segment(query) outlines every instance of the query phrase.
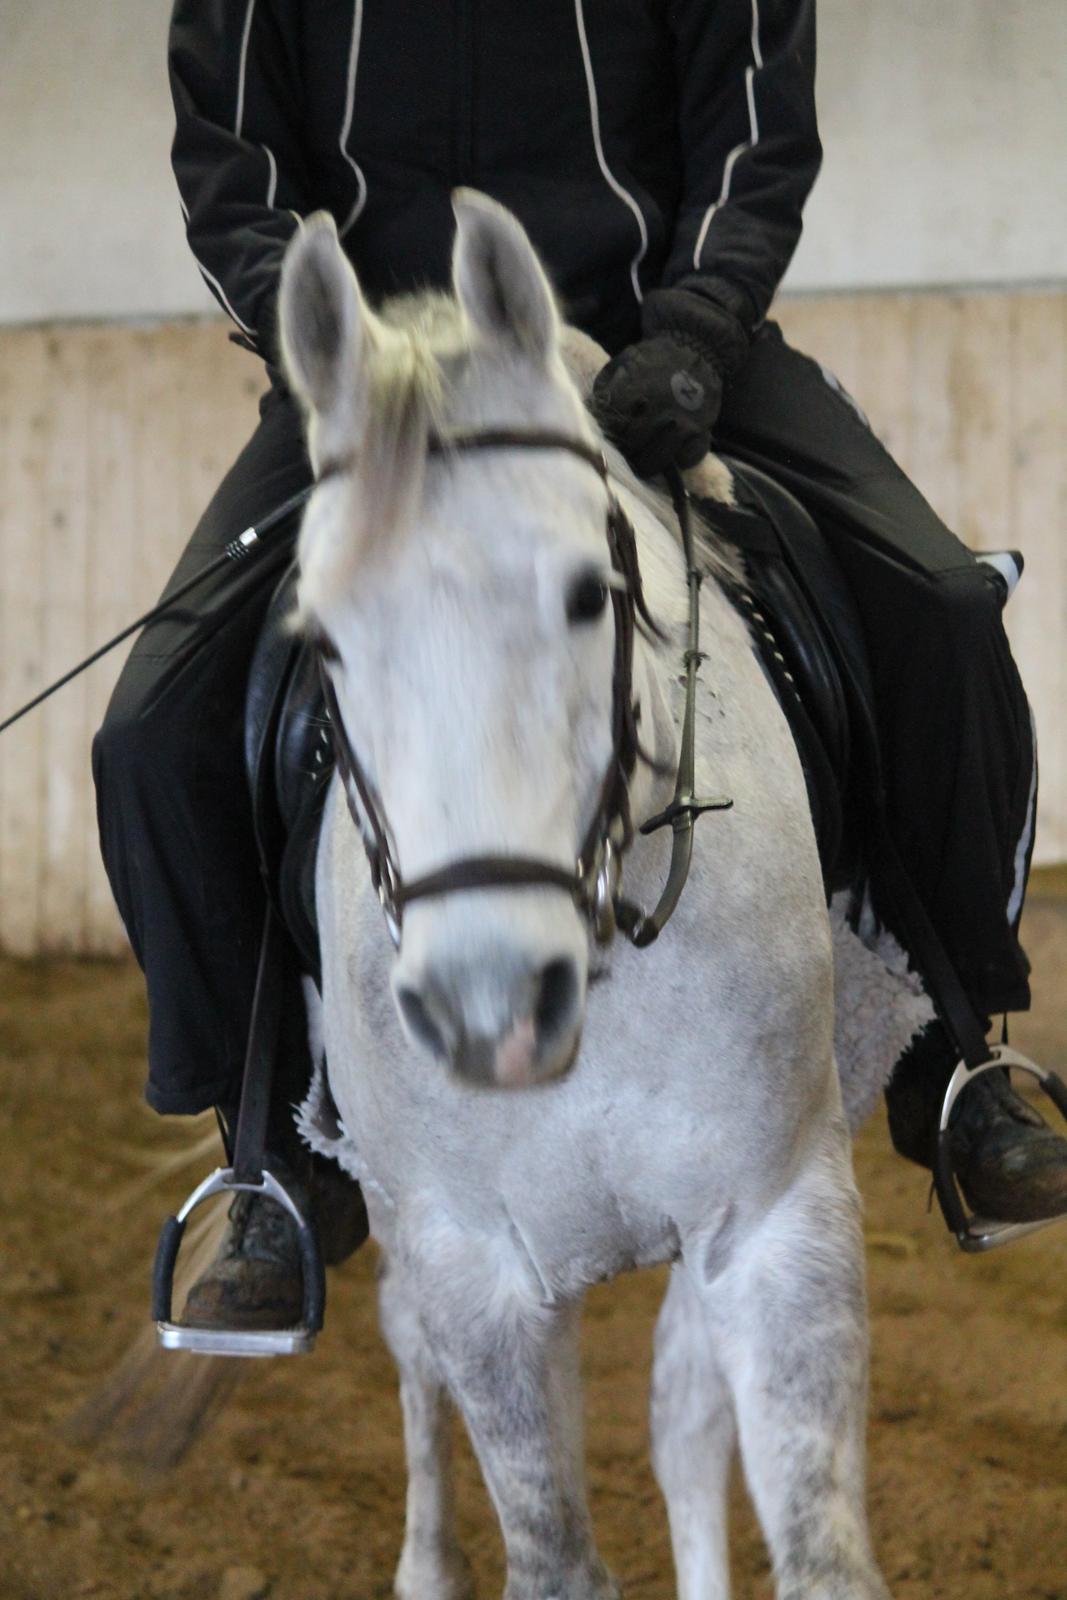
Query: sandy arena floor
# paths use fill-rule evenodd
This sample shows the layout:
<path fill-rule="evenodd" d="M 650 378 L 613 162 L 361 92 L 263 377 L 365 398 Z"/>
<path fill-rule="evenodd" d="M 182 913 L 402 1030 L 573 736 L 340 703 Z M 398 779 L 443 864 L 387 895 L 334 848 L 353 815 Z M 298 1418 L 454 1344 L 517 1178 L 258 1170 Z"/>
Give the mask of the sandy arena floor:
<path fill-rule="evenodd" d="M 148 1315 L 148 1271 L 159 1222 L 191 1186 L 191 1174 L 145 1187 L 145 1154 L 176 1150 L 175 1131 L 140 1110 L 144 1019 L 139 976 L 127 966 L 0 964 L 0 1416 L 0 1600 L 340 1600 L 388 1598 L 401 1532 L 404 1483 L 393 1371 L 376 1329 L 371 1248 L 332 1277 L 327 1333 L 309 1360 L 245 1364 L 217 1425 L 168 1473 L 89 1449 L 69 1438 L 69 1420 L 103 1380 Z M 856 1164 L 866 1201 L 873 1343 L 870 1425 L 870 1503 L 876 1548 L 896 1600 L 1067 1600 L 1067 1225 L 983 1258 L 965 1259 L 927 1210 L 923 1176 L 892 1156 L 880 1117 L 860 1137 Z M 593 1293 L 586 1318 L 591 1499 L 604 1552 L 633 1598 L 666 1600 L 674 1594 L 665 1518 L 647 1461 L 646 1396 L 650 1338 L 663 1276 L 644 1273 Z M 1015 1034 L 1020 1047 L 1067 1069 L 1067 882 L 1052 880 L 1031 900 L 1026 941 L 1035 960 L 1035 1016 Z M 500 1594 L 503 1564 L 491 1510 L 466 1448 L 460 1458 L 461 1523 L 483 1595 Z M 760 1537 L 739 1487 L 734 1515 L 737 1595 L 768 1600 L 771 1592 Z M 159 1368 L 187 1392 L 191 1374 L 161 1355 Z"/>

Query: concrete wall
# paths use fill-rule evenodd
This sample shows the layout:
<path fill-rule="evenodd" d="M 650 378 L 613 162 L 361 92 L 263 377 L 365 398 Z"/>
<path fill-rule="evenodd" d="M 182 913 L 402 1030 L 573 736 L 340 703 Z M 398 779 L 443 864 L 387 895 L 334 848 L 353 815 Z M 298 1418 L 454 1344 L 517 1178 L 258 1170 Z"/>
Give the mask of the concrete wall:
<path fill-rule="evenodd" d="M 1063 0 L 819 0 L 818 102 L 826 162 L 806 213 L 806 231 L 787 283 L 795 289 L 843 289 L 891 286 L 1006 284 L 1067 280 L 1067 3 Z"/>
<path fill-rule="evenodd" d="M 789 284 L 796 289 L 1063 281 L 1067 268 L 1067 9 L 1065 0 L 821 0 L 818 94 L 827 157 Z M 171 114 L 163 61 L 170 0 L 0 0 L 0 323 L 52 318 L 169 315 L 207 309 L 208 295 L 184 246 L 181 219 L 168 167 Z"/>

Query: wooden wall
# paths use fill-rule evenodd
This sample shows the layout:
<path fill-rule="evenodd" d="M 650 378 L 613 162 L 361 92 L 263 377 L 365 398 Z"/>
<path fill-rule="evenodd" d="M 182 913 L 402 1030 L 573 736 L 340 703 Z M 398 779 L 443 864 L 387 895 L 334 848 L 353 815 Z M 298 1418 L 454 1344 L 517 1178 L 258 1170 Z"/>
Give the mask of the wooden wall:
<path fill-rule="evenodd" d="M 256 360 L 230 347 L 219 322 L 0 330 L 0 718 L 153 601 L 210 492 L 252 426 L 260 377 Z M 1012 639 L 1037 712 L 1043 756 L 1038 852 L 1041 861 L 1067 860 L 1067 734 L 1060 712 L 1067 686 L 1067 464 L 1067 294 L 908 294 L 788 300 L 779 311 L 790 338 L 835 370 L 942 515 L 973 545 L 1021 547 L 1028 574 L 1010 609 Z M 118 951 L 125 945 L 97 854 L 88 748 L 121 660 L 119 651 L 0 739 L 0 948 L 16 953 Z"/>

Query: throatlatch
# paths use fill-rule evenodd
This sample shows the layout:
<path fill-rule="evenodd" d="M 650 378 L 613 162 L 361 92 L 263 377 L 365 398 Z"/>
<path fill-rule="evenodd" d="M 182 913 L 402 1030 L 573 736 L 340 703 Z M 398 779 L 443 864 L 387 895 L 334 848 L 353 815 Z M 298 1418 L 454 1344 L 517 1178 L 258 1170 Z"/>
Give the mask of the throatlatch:
<path fill-rule="evenodd" d="M 195 1189 L 176 1216 L 169 1216 L 163 1225 L 154 1261 L 152 1311 L 162 1348 L 219 1356 L 260 1357 L 309 1353 L 323 1324 L 325 1301 L 325 1272 L 317 1237 L 313 1228 L 279 1178 L 264 1166 L 265 1142 L 278 1031 L 282 986 L 278 980 L 284 931 L 276 912 L 269 905 L 262 940 L 232 1164 L 216 1170 Z M 282 1206 L 297 1227 L 303 1278 L 302 1319 L 296 1326 L 257 1330 L 194 1327 L 172 1320 L 173 1281 L 176 1262 L 189 1216 L 196 1207 L 212 1196 L 242 1192 L 257 1194 Z"/>

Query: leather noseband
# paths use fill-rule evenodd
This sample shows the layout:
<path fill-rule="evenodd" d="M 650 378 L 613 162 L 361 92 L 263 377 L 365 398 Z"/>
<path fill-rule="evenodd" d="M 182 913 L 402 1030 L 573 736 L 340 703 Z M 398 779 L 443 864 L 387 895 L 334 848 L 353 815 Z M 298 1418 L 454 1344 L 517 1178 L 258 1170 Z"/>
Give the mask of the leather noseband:
<path fill-rule="evenodd" d="M 488 429 L 430 436 L 429 455 L 449 455 L 489 449 L 564 450 L 591 465 L 608 489 L 606 531 L 612 566 L 624 582 L 610 590 L 615 624 L 611 755 L 596 806 L 573 868 L 517 855 L 466 857 L 409 882 L 404 882 L 391 847 L 386 819 L 345 730 L 329 668 L 332 655 L 318 642 L 319 666 L 340 776 L 350 812 L 362 838 L 374 886 L 395 944 L 399 946 L 405 908 L 415 901 L 464 891 L 524 887 L 555 887 L 570 894 L 600 943 L 610 942 L 617 922 L 636 945 L 653 942 L 677 901 L 688 869 L 693 819 L 701 810 L 726 808 L 731 801 L 697 801 L 692 793 L 692 716 L 698 665 L 699 577 L 693 562 L 686 497 L 680 479 L 672 486 L 683 532 L 690 582 L 690 649 L 687 653 L 687 706 L 680 767 L 672 806 L 641 829 L 643 833 L 670 822 L 676 837 L 670 879 L 656 911 L 647 917 L 619 896 L 620 859 L 633 837 L 628 788 L 639 751 L 632 687 L 635 627 L 638 617 L 655 632 L 642 590 L 634 529 L 610 486 L 604 454 L 581 439 L 555 431 Z M 354 469 L 354 457 L 325 462 L 318 475 L 318 482 Z"/>

